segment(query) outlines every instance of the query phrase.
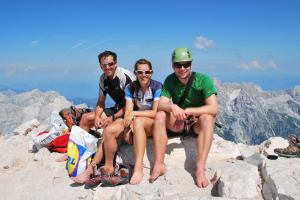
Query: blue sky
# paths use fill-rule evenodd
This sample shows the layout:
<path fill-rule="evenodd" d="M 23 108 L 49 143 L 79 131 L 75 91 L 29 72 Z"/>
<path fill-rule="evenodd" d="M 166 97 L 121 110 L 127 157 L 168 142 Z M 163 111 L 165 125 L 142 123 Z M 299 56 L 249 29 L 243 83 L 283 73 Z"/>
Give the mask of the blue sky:
<path fill-rule="evenodd" d="M 146 58 L 152 62 L 154 69 L 154 78 L 161 81 L 172 71 L 170 57 L 173 49 L 177 47 L 187 47 L 191 49 L 194 58 L 193 70 L 205 73 L 217 78 L 223 82 L 251 82 L 261 85 L 262 89 L 272 90 L 292 88 L 296 84 L 300 85 L 300 55 L 300 0 L 246 0 L 176 1 L 172 0 L 132 1 L 84 1 L 44 0 L 30 1 L 0 0 L 0 89 L 10 88 L 17 90 L 30 90 L 38 87 L 41 91 L 55 90 L 67 97 L 75 97 L 90 98 L 97 97 L 98 91 L 98 77 L 102 74 L 98 64 L 97 55 L 104 50 L 112 50 L 118 54 L 119 65 L 132 70 L 135 61 L 140 58 Z"/>

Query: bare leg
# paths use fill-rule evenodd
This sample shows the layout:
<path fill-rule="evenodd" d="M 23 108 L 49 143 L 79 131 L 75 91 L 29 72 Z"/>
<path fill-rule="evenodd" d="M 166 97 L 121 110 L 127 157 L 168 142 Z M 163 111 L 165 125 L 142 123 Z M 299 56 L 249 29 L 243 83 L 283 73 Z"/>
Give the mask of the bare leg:
<path fill-rule="evenodd" d="M 65 153 L 63 156 L 55 160 L 57 162 L 62 162 L 67 161 L 68 157 L 67 153 L 66 155 Z"/>
<path fill-rule="evenodd" d="M 89 165 L 87 169 L 83 172 L 77 176 L 72 178 L 73 181 L 77 183 L 84 183 L 88 180 L 89 180 L 91 175 L 92 175 L 94 171 L 93 170 L 93 166 L 91 165 Z M 96 164 L 95 165 L 101 162 L 103 158 L 103 140 L 102 140 L 98 147 L 97 151 L 93 159 L 92 163 Z"/>
<path fill-rule="evenodd" d="M 153 139 L 154 143 L 155 161 L 153 169 L 151 175 L 149 179 L 149 182 L 153 182 L 160 176 L 166 173 L 166 168 L 164 162 L 164 158 L 166 150 L 167 144 L 168 139 L 166 129 L 166 119 L 167 117 L 165 112 L 161 111 L 158 111 L 156 115 L 153 128 Z"/>
<path fill-rule="evenodd" d="M 154 122 L 154 120 L 150 118 L 144 117 L 136 117 L 133 123 L 134 131 L 134 143 L 135 161 L 135 165 L 133 175 L 130 181 L 130 184 L 138 184 L 142 181 L 143 175 L 143 159 L 145 151 L 146 143 L 146 137 L 151 135 L 151 129 Z"/>
<path fill-rule="evenodd" d="M 197 144 L 197 164 L 196 162 L 197 167 L 196 174 L 195 172 L 196 178 L 196 183 L 198 187 L 203 188 L 208 186 L 209 182 L 205 174 L 205 166 L 206 162 L 211 146 L 213 138 L 214 126 L 215 121 L 215 117 L 211 115 L 204 115 L 204 114 L 199 117 L 199 121 L 195 124 L 194 129 L 195 132 L 198 133 Z"/>
<path fill-rule="evenodd" d="M 79 126 L 86 131 L 89 132 L 92 127 L 94 126 L 95 112 L 91 112 L 83 114 L 81 119 L 80 122 Z"/>
<path fill-rule="evenodd" d="M 84 113 L 80 121 L 80 125 L 79 126 L 86 131 L 89 132 L 94 125 L 95 113 L 95 112 Z M 86 170 L 77 176 L 76 177 L 72 177 L 72 180 L 77 183 L 85 183 L 88 179 L 89 181 L 90 177 L 93 173 L 93 169 L 92 165 L 89 165 Z M 94 157 L 92 162 L 96 164 L 98 164 L 103 158 L 103 140 L 102 140 L 98 147 L 97 151 Z M 102 117 L 106 118 L 106 115 L 103 113 Z"/>
<path fill-rule="evenodd" d="M 123 119 L 118 119 L 104 129 L 103 133 L 104 137 L 105 161 L 105 168 L 107 172 L 111 174 L 112 173 L 114 172 L 114 168 L 113 164 L 114 156 L 117 150 L 117 137 L 123 132 L 124 128 L 124 123 Z"/>

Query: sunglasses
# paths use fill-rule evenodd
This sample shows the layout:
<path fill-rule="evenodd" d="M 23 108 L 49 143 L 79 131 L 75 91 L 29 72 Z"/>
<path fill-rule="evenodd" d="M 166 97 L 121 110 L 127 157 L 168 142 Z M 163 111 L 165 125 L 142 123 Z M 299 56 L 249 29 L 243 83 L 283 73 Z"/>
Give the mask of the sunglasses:
<path fill-rule="evenodd" d="M 175 63 L 173 64 L 175 68 L 179 69 L 183 67 L 182 66 L 185 68 L 189 68 L 191 66 L 191 62 L 186 62 L 184 63 Z"/>
<path fill-rule="evenodd" d="M 147 75 L 151 75 L 152 74 L 152 70 L 136 70 L 135 73 L 139 75 L 146 74 Z"/>
<path fill-rule="evenodd" d="M 102 64 L 100 65 L 104 68 L 108 67 L 112 67 L 115 63 L 113 62 L 111 62 L 106 64 Z"/>

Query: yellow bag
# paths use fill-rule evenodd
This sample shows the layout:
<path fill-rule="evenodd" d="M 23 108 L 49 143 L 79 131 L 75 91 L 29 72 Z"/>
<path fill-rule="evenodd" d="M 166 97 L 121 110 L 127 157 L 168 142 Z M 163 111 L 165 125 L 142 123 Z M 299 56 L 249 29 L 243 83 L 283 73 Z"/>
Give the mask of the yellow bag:
<path fill-rule="evenodd" d="M 97 143 L 98 139 L 84 130 L 77 126 L 73 126 L 71 132 L 69 139 L 67 150 L 68 159 L 67 163 L 67 167 L 68 173 L 70 177 L 75 177 L 79 175 L 80 173 L 84 172 L 86 168 L 87 168 L 91 161 L 92 156 L 94 155 L 97 149 Z"/>

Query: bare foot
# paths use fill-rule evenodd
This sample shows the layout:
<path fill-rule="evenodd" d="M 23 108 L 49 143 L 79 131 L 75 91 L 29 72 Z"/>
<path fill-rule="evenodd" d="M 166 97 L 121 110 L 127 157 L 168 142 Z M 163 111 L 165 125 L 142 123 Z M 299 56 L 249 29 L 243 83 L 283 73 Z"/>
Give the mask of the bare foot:
<path fill-rule="evenodd" d="M 131 176 L 130 184 L 134 185 L 138 184 L 142 181 L 143 175 L 143 170 L 135 170 L 132 177 Z"/>
<path fill-rule="evenodd" d="M 84 183 L 88 180 L 90 179 L 91 174 L 93 174 L 93 169 L 91 165 L 89 165 L 87 169 L 83 172 L 77 176 L 75 177 L 71 177 L 72 180 L 77 183 Z"/>
<path fill-rule="evenodd" d="M 149 182 L 152 183 L 160 176 L 164 175 L 166 172 L 166 166 L 163 164 L 155 164 L 151 175 L 149 179 Z"/>
<path fill-rule="evenodd" d="M 63 162 L 67 160 L 68 159 L 68 155 L 66 154 L 63 155 L 63 156 L 55 160 L 57 162 Z"/>
<path fill-rule="evenodd" d="M 203 188 L 207 187 L 209 184 L 209 182 L 206 177 L 205 173 L 205 169 L 203 168 L 197 168 L 196 175 L 196 183 L 198 187 Z"/>

